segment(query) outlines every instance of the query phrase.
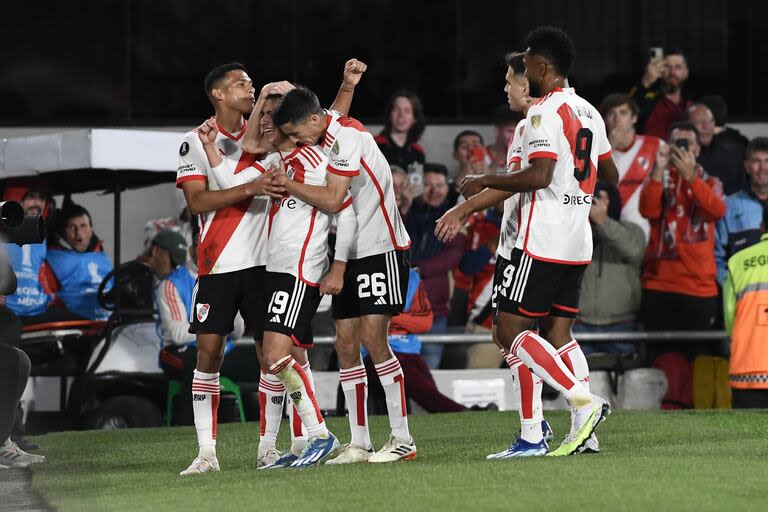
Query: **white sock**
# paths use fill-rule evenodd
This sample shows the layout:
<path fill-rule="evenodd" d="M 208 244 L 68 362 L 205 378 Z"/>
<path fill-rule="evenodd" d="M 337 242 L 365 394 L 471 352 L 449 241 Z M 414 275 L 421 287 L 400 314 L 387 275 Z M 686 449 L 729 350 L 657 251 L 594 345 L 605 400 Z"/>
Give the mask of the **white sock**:
<path fill-rule="evenodd" d="M 285 394 L 285 388 L 279 378 L 272 374 L 262 371 L 260 376 L 259 389 L 260 415 L 260 439 L 258 451 L 260 456 L 272 449 L 276 448 L 276 442 L 282 416 Z"/>
<path fill-rule="evenodd" d="M 405 391 L 404 377 L 401 366 L 396 357 L 392 357 L 391 359 L 379 364 L 374 365 L 385 392 L 389 421 L 392 434 L 397 438 L 410 441 L 412 439 L 409 432 L 408 426 Z"/>
<path fill-rule="evenodd" d="M 298 411 L 289 397 L 288 398 L 288 404 L 287 413 L 289 421 L 291 436 L 291 446 L 290 451 L 297 456 L 301 454 L 307 442 L 307 433 Z"/>
<path fill-rule="evenodd" d="M 562 347 L 557 351 L 564 364 L 582 384 L 589 393 L 589 383 L 590 377 L 588 364 L 586 358 L 577 341 L 575 339 Z M 592 411 L 592 406 L 586 406 L 578 408 L 571 407 L 572 418 L 572 433 L 579 429 Z"/>
<path fill-rule="evenodd" d="M 310 438 L 317 437 L 326 438 L 329 434 L 321 412 L 317 404 L 312 387 L 306 374 L 298 363 L 290 356 L 286 356 L 270 367 L 269 372 L 277 375 L 285 387 L 299 414 Z"/>
<path fill-rule="evenodd" d="M 344 393 L 348 414 L 351 436 L 351 444 L 364 449 L 372 449 L 367 419 L 367 409 L 368 383 L 365 366 L 361 365 L 347 369 L 340 369 L 339 374 L 342 389 Z"/>
<path fill-rule="evenodd" d="M 535 375 L 524 365 L 520 359 L 510 354 L 506 354 L 505 359 L 513 374 L 513 390 L 516 394 L 521 427 L 521 439 L 533 443 L 539 443 L 543 438 L 541 423 L 543 419 L 543 414 L 541 396 L 543 385 L 542 379 Z"/>
<path fill-rule="evenodd" d="M 211 458 L 216 456 L 216 446 L 217 412 L 220 398 L 219 373 L 209 373 L 201 372 L 196 369 L 193 374 L 192 389 L 193 413 L 199 448 L 199 457 Z"/>

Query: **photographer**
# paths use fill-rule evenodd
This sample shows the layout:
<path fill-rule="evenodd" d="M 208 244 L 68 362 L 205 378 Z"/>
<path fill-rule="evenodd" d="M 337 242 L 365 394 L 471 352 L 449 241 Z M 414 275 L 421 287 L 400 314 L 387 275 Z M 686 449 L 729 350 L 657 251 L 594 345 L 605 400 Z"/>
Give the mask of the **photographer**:
<path fill-rule="evenodd" d="M 654 168 L 640 195 L 640 213 L 651 223 L 651 234 L 645 257 L 642 279 L 643 293 L 641 309 L 641 318 L 647 330 L 704 330 L 712 328 L 717 314 L 717 296 L 716 271 L 714 255 L 714 223 L 726 213 L 720 180 L 708 175 L 696 162 L 700 149 L 697 128 L 691 122 L 679 122 L 672 126 L 669 139 L 671 147 L 665 144 L 660 147 Z"/>

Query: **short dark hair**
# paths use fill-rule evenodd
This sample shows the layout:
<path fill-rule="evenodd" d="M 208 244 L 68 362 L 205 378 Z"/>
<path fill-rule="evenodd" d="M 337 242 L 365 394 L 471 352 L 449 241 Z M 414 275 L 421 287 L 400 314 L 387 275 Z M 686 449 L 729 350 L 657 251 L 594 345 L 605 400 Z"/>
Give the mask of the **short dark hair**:
<path fill-rule="evenodd" d="M 695 133 L 697 141 L 699 140 L 700 134 L 699 130 L 692 122 L 688 121 L 679 121 L 672 124 L 669 129 L 669 137 L 675 130 L 686 131 L 691 131 Z"/>
<path fill-rule="evenodd" d="M 447 178 L 448 176 L 448 170 L 446 166 L 442 164 L 436 163 L 425 163 L 423 171 L 425 173 L 423 174 L 430 173 L 440 174 Z"/>
<path fill-rule="evenodd" d="M 768 137 L 754 137 L 748 144 L 746 148 L 746 158 L 749 159 L 754 153 L 759 152 L 768 152 Z M 766 226 L 768 227 L 768 223 Z"/>
<path fill-rule="evenodd" d="M 525 70 L 525 66 L 523 57 L 525 52 L 511 52 L 505 55 L 505 61 L 508 67 L 512 69 L 515 75 L 520 75 L 524 74 Z"/>
<path fill-rule="evenodd" d="M 508 104 L 500 105 L 494 111 L 492 119 L 495 126 L 501 126 L 513 124 L 517 125 L 524 117 L 521 112 L 516 112 L 511 110 Z"/>
<path fill-rule="evenodd" d="M 247 70 L 244 65 L 238 62 L 232 62 L 220 65 L 212 69 L 205 77 L 204 82 L 205 93 L 210 96 L 212 90 L 217 87 L 219 81 L 230 71 L 239 70 L 243 71 L 247 73 Z"/>
<path fill-rule="evenodd" d="M 722 96 L 716 95 L 711 95 L 700 98 L 699 103 L 707 106 L 712 111 L 716 126 L 724 126 L 728 117 L 728 108 L 726 100 Z"/>
<path fill-rule="evenodd" d="M 320 114 L 323 110 L 317 97 L 314 92 L 305 87 L 296 87 L 285 95 L 282 101 L 277 107 L 272 115 L 274 125 L 278 127 L 288 123 L 296 124 L 304 120 L 309 116 L 313 114 Z"/>
<path fill-rule="evenodd" d="M 420 98 L 415 92 L 406 89 L 402 89 L 397 91 L 389 98 L 384 115 L 384 124 L 381 133 L 383 135 L 389 135 L 392 129 L 391 114 L 398 97 L 406 97 L 410 102 L 412 107 L 414 119 L 414 123 L 409 130 L 406 139 L 406 144 L 414 143 L 419 141 L 426 127 L 426 119 L 424 113 L 423 104 Z"/>
<path fill-rule="evenodd" d="M 283 94 L 277 93 L 270 93 L 263 99 L 268 100 L 282 100 L 284 96 Z"/>
<path fill-rule="evenodd" d="M 575 49 L 572 39 L 562 30 L 558 28 L 550 26 L 543 26 L 535 29 L 528 33 L 526 40 L 527 50 L 530 54 L 538 55 L 547 58 L 558 73 L 566 78 L 569 74 L 575 58 Z"/>
<path fill-rule="evenodd" d="M 622 93 L 612 93 L 605 97 L 600 104 L 598 110 L 603 118 L 613 109 L 626 104 L 630 109 L 633 115 L 637 115 L 639 111 L 638 105 L 629 95 Z"/>
<path fill-rule="evenodd" d="M 687 67 L 688 64 L 686 54 L 682 48 L 678 47 L 672 47 L 664 52 L 664 56 L 674 55 L 678 55 L 682 57 Z"/>
<path fill-rule="evenodd" d="M 77 217 L 84 216 L 88 218 L 90 226 L 93 227 L 93 224 L 91 215 L 87 209 L 81 205 L 72 203 L 65 208 L 58 217 L 60 220 L 60 226 L 62 229 L 65 228 L 70 219 Z"/>
<path fill-rule="evenodd" d="M 455 153 L 459 146 L 461 138 L 467 136 L 475 136 L 479 137 L 481 144 L 485 144 L 483 138 L 481 134 L 473 130 L 463 130 L 457 134 L 454 139 L 453 144 L 453 149 Z"/>

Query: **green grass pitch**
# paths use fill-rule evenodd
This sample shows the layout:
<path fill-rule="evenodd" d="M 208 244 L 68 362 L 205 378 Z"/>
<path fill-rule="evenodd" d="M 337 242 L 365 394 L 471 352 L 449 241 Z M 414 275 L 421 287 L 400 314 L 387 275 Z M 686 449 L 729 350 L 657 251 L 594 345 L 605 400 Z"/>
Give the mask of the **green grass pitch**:
<path fill-rule="evenodd" d="M 218 455 L 223 472 L 189 477 L 177 476 L 197 455 L 194 428 L 177 428 L 48 434 L 34 439 L 43 446 L 48 462 L 34 468 L 33 484 L 59 511 L 276 511 L 375 510 L 400 511 L 423 510 L 456 511 L 515 510 L 535 511 L 660 510 L 768 510 L 768 412 L 615 412 L 599 427 L 602 454 L 485 462 L 486 454 L 507 447 L 518 427 L 517 414 L 492 412 L 412 416 L 409 420 L 419 451 L 418 459 L 405 463 L 256 471 L 255 466 L 258 424 L 228 424 L 219 426 Z M 374 417 L 371 422 L 373 441 L 380 447 L 388 432 L 386 417 Z M 547 413 L 560 442 L 570 420 L 566 412 Z M 329 425 L 344 441 L 348 440 L 346 418 L 330 418 Z M 279 446 L 287 447 L 287 423 L 283 423 Z"/>

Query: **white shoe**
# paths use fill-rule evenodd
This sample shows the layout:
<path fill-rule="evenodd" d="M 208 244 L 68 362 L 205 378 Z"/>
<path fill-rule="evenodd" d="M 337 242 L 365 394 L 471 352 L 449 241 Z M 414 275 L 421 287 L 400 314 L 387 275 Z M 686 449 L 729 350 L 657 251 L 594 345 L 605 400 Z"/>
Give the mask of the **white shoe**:
<path fill-rule="evenodd" d="M 10 440 L 10 437 L 0 448 L 0 464 L 9 467 L 27 467 L 32 464 L 45 462 L 46 458 L 40 455 L 28 453 L 20 449 L 16 443 Z"/>
<path fill-rule="evenodd" d="M 183 476 L 186 475 L 199 474 L 209 472 L 216 472 L 220 471 L 220 466 L 216 457 L 210 458 L 197 457 L 188 468 L 179 474 Z"/>
<path fill-rule="evenodd" d="M 335 457 L 325 462 L 325 464 L 331 465 L 342 464 L 351 464 L 355 463 L 368 462 L 371 457 L 374 453 L 372 448 L 367 450 L 355 445 L 349 444 L 345 444 L 340 449 Z"/>
<path fill-rule="evenodd" d="M 258 455 L 257 460 L 257 468 L 271 465 L 275 463 L 282 455 L 282 453 L 275 449 L 269 449 L 264 453 Z"/>
<path fill-rule="evenodd" d="M 391 435 L 387 443 L 377 452 L 368 459 L 368 463 L 388 463 L 400 460 L 408 461 L 416 458 L 417 454 L 415 443 L 413 439 L 407 440 L 399 439 Z"/>

